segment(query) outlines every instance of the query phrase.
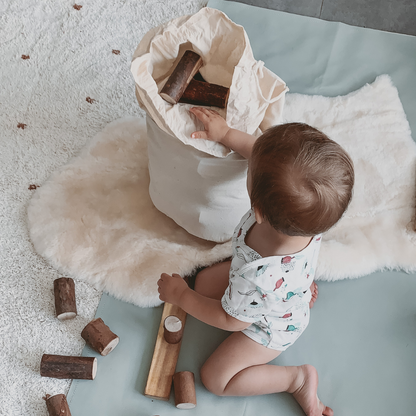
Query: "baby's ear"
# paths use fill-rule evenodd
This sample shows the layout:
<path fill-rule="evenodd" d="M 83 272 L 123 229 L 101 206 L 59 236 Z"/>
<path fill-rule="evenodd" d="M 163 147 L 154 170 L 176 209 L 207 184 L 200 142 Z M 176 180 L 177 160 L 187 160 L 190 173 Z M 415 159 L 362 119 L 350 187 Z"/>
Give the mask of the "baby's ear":
<path fill-rule="evenodd" d="M 257 223 L 260 224 L 264 222 L 264 218 L 259 209 L 255 207 L 254 206 L 254 210 L 255 218 Z"/>

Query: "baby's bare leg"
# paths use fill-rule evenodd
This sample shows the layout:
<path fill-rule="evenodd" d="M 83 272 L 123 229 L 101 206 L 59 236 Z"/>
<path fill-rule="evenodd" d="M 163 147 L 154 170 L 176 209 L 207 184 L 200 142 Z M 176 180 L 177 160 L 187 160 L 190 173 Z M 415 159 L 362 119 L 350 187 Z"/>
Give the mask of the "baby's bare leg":
<path fill-rule="evenodd" d="M 207 297 L 219 300 L 221 299 L 225 291 L 228 286 L 231 261 L 223 261 L 225 262 L 218 263 L 212 266 L 206 268 L 199 272 L 196 278 L 195 283 L 195 291 Z"/>
<path fill-rule="evenodd" d="M 310 365 L 286 367 L 266 364 L 279 355 L 279 351 L 269 349 L 255 342 L 240 332 L 236 332 L 226 339 L 209 358 L 201 369 L 201 380 L 208 390 L 217 395 L 224 396 L 245 396 L 287 392 L 292 393 L 307 415 L 316 416 L 333 415 L 333 411 L 321 403 L 317 397 L 318 379 L 316 369 Z"/>

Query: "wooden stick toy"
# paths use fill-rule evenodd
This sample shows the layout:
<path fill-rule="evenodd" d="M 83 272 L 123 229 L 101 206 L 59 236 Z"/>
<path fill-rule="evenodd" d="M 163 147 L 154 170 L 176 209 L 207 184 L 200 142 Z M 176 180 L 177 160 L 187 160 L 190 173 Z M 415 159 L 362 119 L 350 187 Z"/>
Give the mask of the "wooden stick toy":
<path fill-rule="evenodd" d="M 186 314 L 182 309 L 175 305 L 169 303 L 165 303 L 157 336 L 156 343 L 147 381 L 144 394 L 148 397 L 168 401 L 171 392 L 172 382 L 179 354 L 181 344 L 181 340 L 176 343 L 171 344 L 167 342 L 164 335 L 165 331 L 165 319 L 170 316 L 175 316 L 180 320 L 183 328 L 186 318 Z"/>

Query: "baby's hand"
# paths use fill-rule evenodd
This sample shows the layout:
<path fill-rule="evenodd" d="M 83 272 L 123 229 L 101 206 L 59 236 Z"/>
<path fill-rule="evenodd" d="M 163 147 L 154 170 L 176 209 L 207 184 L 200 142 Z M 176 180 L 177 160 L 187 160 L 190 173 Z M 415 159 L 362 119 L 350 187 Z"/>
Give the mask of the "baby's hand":
<path fill-rule="evenodd" d="M 213 110 L 201 107 L 194 107 L 189 110 L 193 114 L 204 124 L 205 131 L 199 131 L 192 133 L 191 137 L 198 139 L 207 139 L 216 142 L 222 142 L 222 141 L 230 129 L 225 120 L 221 117 L 219 113 Z"/>
<path fill-rule="evenodd" d="M 160 300 L 171 303 L 175 305 L 179 305 L 180 299 L 183 293 L 188 287 L 187 283 L 183 280 L 181 276 L 177 274 L 169 275 L 163 272 L 160 278 L 157 283 L 158 287 L 159 296 Z"/>

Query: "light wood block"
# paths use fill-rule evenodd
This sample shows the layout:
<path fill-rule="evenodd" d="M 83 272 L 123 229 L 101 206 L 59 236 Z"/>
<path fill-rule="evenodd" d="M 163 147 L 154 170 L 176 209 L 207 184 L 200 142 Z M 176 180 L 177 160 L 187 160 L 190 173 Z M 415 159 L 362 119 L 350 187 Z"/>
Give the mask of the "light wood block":
<path fill-rule="evenodd" d="M 168 401 L 170 395 L 173 379 L 180 350 L 181 342 L 174 344 L 169 344 L 164 338 L 164 321 L 167 316 L 174 315 L 180 318 L 184 327 L 187 314 L 180 308 L 169 303 L 165 303 L 159 328 L 152 360 L 145 389 L 144 395 L 155 399 Z"/>

